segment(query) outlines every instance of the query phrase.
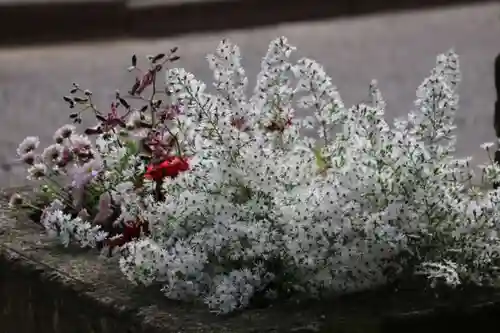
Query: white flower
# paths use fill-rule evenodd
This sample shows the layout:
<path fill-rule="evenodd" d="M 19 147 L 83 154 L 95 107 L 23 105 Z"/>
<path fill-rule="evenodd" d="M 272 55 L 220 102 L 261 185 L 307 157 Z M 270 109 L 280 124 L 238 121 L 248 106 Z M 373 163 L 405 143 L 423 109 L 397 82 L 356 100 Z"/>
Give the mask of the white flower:
<path fill-rule="evenodd" d="M 89 150 L 91 147 L 91 143 L 90 139 L 86 136 L 78 134 L 73 134 L 69 137 L 69 141 L 73 150 Z"/>
<path fill-rule="evenodd" d="M 28 179 L 33 180 L 38 180 L 43 178 L 47 175 L 48 169 L 46 165 L 41 163 L 37 163 L 33 165 L 28 169 Z"/>
<path fill-rule="evenodd" d="M 46 211 L 42 218 L 42 223 L 49 235 L 58 239 L 62 245 L 67 246 L 73 241 L 77 242 L 83 247 L 95 247 L 98 243 L 103 241 L 107 237 L 106 233 L 102 231 L 100 226 L 92 226 L 88 221 L 83 221 L 80 217 L 72 218 L 71 215 L 63 213 L 63 211 L 55 208 Z"/>
<path fill-rule="evenodd" d="M 38 137 L 32 136 L 27 136 L 19 145 L 17 151 L 18 156 L 21 156 L 34 151 L 39 145 L 40 142 Z"/>
<path fill-rule="evenodd" d="M 53 144 L 44 149 L 44 150 L 41 156 L 43 161 L 47 166 L 51 166 L 51 167 L 58 163 L 61 157 L 63 151 L 63 147 L 59 144 Z"/>
<path fill-rule="evenodd" d="M 16 193 L 10 197 L 9 204 L 9 208 L 13 209 L 18 208 L 24 203 L 24 199 L 23 198 L 20 194 Z"/>
<path fill-rule="evenodd" d="M 494 146 L 494 143 L 490 142 L 486 143 L 481 144 L 481 148 L 485 150 L 489 150 L 490 148 Z"/>
<path fill-rule="evenodd" d="M 20 156 L 20 161 L 27 165 L 33 165 L 35 162 L 36 164 L 37 158 L 38 156 L 32 151 L 25 153 Z"/>
<path fill-rule="evenodd" d="M 416 272 L 419 274 L 427 275 L 430 280 L 432 281 L 432 285 L 435 286 L 440 282 L 444 283 L 444 284 L 455 287 L 461 284 L 461 282 L 458 271 L 458 266 L 456 263 L 446 260 L 442 263 L 430 262 L 426 262 L 422 263 L 421 268 Z"/>
<path fill-rule="evenodd" d="M 72 180 L 72 187 L 80 189 L 86 185 L 94 178 L 103 170 L 103 166 L 102 162 L 98 159 L 93 159 L 81 166 L 75 166 L 70 172 Z"/>
<path fill-rule="evenodd" d="M 68 124 L 65 125 L 61 127 L 54 133 L 53 138 L 58 144 L 62 143 L 64 139 L 68 139 L 69 138 L 74 134 L 76 129 L 74 125 Z"/>

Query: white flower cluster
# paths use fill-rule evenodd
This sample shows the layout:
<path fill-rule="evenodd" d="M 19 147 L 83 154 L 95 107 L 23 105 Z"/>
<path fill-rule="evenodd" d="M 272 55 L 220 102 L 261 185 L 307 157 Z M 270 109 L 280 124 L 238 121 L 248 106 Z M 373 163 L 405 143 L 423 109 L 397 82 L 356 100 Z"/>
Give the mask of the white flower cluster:
<path fill-rule="evenodd" d="M 144 166 L 136 152 L 137 148 L 128 146 L 120 145 L 119 142 L 119 136 L 115 134 L 107 134 L 105 135 L 99 135 L 96 139 L 96 148 L 103 165 L 103 184 L 105 188 L 118 196 L 123 191 L 128 191 L 130 188 L 129 184 L 138 174 L 142 174 L 144 171 Z"/>
<path fill-rule="evenodd" d="M 67 246 L 73 241 L 77 242 L 82 248 L 89 247 L 94 248 L 98 242 L 101 242 L 106 239 L 107 233 L 101 230 L 100 226 L 93 225 L 89 222 L 84 220 L 80 217 L 73 218 L 70 214 L 62 213 L 63 205 L 60 201 L 56 200 L 44 211 L 41 221 L 47 232 L 50 237 L 56 238 L 60 241 L 62 245 Z"/>
<path fill-rule="evenodd" d="M 282 37 L 271 42 L 251 96 L 247 98 L 248 80 L 242 67 L 239 48 L 225 39 L 207 59 L 214 74 L 214 93 L 184 69 L 166 69 L 166 88 L 169 110 L 175 113 L 161 124 L 175 140 L 175 148 L 189 163 L 189 170 L 162 179 L 137 180 L 146 172 L 135 147 L 124 145 L 110 134 L 98 137 L 95 150 L 86 138 L 75 135 L 71 126 L 62 128 L 55 135 L 55 144 L 47 149 L 41 158 L 34 153 L 39 141 L 30 136 L 19 147 L 19 158 L 30 166 L 30 177 L 39 178 L 77 163 L 76 171 L 71 173 L 74 189 L 88 188 L 99 193 L 98 211 L 92 223 L 82 214 L 75 218 L 63 213 L 63 205 L 54 202 L 45 212 L 42 221 L 48 231 L 58 235 L 65 245 L 74 240 L 85 246 L 92 246 L 108 237 L 98 225 L 112 216 L 111 202 L 119 206 L 121 215 L 114 222 L 145 221 L 149 232 L 121 247 L 120 269 L 129 280 L 141 284 L 162 283 L 165 296 L 173 299 L 202 300 L 215 312 L 226 313 L 247 307 L 255 296 L 273 298 L 296 293 L 314 297 L 374 288 L 408 272 L 427 277 L 432 285 L 445 284 L 453 287 L 462 283 L 491 284 L 497 281 L 500 258 L 500 192 L 474 186 L 470 159 L 458 159 L 453 156 L 455 141 L 454 117 L 458 106 L 457 85 L 460 80 L 458 57 L 453 51 L 438 56 L 436 66 L 417 90 L 416 110 L 390 124 L 384 119 L 385 103 L 374 80 L 369 87 L 369 101 L 348 108 L 344 105 L 335 87 L 321 65 L 310 59 L 292 60 L 293 47 Z M 481 167 L 484 184 L 500 182 L 500 168 L 493 163 Z M 163 187 L 165 200 L 155 197 L 159 184 Z M 314 137 L 303 136 L 312 129 L 316 130 Z M 491 143 L 482 147 L 491 154 Z"/>
<path fill-rule="evenodd" d="M 273 295 L 290 292 L 302 292 L 310 295 L 361 290 L 387 282 L 386 270 L 391 267 L 400 272 L 406 269 L 425 275 L 435 283 L 442 282 L 453 286 L 463 282 L 489 283 L 497 277 L 500 242 L 498 235 L 500 204 L 498 191 L 474 192 L 469 183 L 473 174 L 468 159 L 454 159 L 453 154 L 455 139 L 453 123 L 458 101 L 456 86 L 460 79 L 457 55 L 452 51 L 438 57 L 436 66 L 417 90 L 416 110 L 389 125 L 384 119 L 385 104 L 374 82 L 370 86 L 370 102 L 346 109 L 330 79 L 319 64 L 309 58 L 291 62 L 292 48 L 284 37 L 271 42 L 251 98 L 246 98 L 247 82 L 238 47 L 222 40 L 215 54 L 207 56 L 214 75 L 216 94 L 208 93 L 205 85 L 183 69 L 169 69 L 166 74 L 167 86 L 173 92 L 172 101 L 183 109 L 170 129 L 186 144 L 190 154 L 190 170 L 163 184 L 166 194 L 165 202 L 147 201 L 141 214 L 149 223 L 152 235 L 126 245 L 120 268 L 130 280 L 142 283 L 163 282 L 166 296 L 177 299 L 202 299 L 215 311 L 227 313 L 247 306 L 255 295 Z M 484 178 L 489 182 L 499 180 L 499 168 L 493 164 L 485 167 Z M 303 129 L 316 128 L 319 140 L 299 135 Z M 302 119 L 293 118 L 298 110 L 312 114 Z M 417 262 L 416 267 L 405 267 L 405 262 Z M 402 255 L 411 256 L 412 261 L 401 261 Z"/>

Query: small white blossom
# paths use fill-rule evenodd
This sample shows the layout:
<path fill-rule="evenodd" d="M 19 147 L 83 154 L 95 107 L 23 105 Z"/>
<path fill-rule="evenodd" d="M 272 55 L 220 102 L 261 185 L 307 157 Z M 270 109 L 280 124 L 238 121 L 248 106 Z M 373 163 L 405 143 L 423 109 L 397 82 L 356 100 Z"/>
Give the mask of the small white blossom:
<path fill-rule="evenodd" d="M 434 287 L 440 282 L 445 284 L 451 286 L 455 287 L 461 284 L 459 274 L 458 265 L 450 261 L 446 261 L 442 263 L 426 262 L 421 265 L 421 270 L 416 272 L 418 273 L 427 275 L 431 282 Z"/>
<path fill-rule="evenodd" d="M 16 193 L 10 197 L 9 204 L 9 208 L 14 209 L 19 207 L 24 203 L 24 199 L 23 198 L 20 194 Z"/>
<path fill-rule="evenodd" d="M 72 186 L 76 188 L 83 188 L 87 184 L 94 178 L 103 170 L 103 166 L 102 162 L 98 159 L 94 159 L 80 166 L 76 166 L 69 172 L 72 177 Z"/>
<path fill-rule="evenodd" d="M 21 160 L 24 164 L 29 165 L 31 166 L 37 162 L 37 160 L 38 156 L 32 151 L 25 153 L 20 156 L 20 162 Z"/>
<path fill-rule="evenodd" d="M 73 218 L 69 214 L 65 214 L 59 209 L 53 208 L 46 211 L 42 218 L 42 223 L 49 235 L 58 239 L 64 246 L 68 246 L 71 241 L 75 241 L 83 247 L 95 247 L 98 243 L 103 241 L 108 235 L 99 228 L 101 227 L 92 225 L 88 222 L 83 220 L 79 217 Z"/>
<path fill-rule="evenodd" d="M 55 165 L 60 160 L 63 149 L 63 147 L 59 144 L 53 144 L 44 149 L 44 150 L 41 156 L 43 161 L 46 165 L 51 167 Z"/>
<path fill-rule="evenodd" d="M 490 142 L 486 143 L 481 144 L 481 148 L 485 150 L 487 150 L 492 149 L 490 148 L 494 146 L 494 143 Z"/>
<path fill-rule="evenodd" d="M 86 149 L 90 149 L 92 144 L 91 143 L 90 139 L 86 136 L 78 134 L 72 134 L 68 139 L 72 148 L 78 150 Z"/>
<path fill-rule="evenodd" d="M 27 136 L 19 145 L 17 151 L 18 156 L 22 156 L 28 153 L 32 152 L 36 149 L 37 149 L 40 143 L 39 138 L 34 136 Z"/>
<path fill-rule="evenodd" d="M 74 125 L 68 124 L 66 124 L 60 128 L 54 133 L 53 138 L 57 143 L 62 143 L 63 139 L 68 139 L 74 134 L 76 129 Z"/>
<path fill-rule="evenodd" d="M 38 180 L 43 178 L 47 175 L 48 169 L 46 165 L 41 163 L 37 163 L 33 165 L 28 169 L 28 179 L 33 180 Z"/>

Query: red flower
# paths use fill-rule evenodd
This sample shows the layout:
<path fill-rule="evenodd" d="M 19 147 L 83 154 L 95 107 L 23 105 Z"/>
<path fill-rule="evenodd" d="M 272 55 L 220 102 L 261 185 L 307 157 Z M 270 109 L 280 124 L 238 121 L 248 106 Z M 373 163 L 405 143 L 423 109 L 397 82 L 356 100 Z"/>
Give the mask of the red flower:
<path fill-rule="evenodd" d="M 125 227 L 122 235 L 125 242 L 127 242 L 131 241 L 140 237 L 141 233 L 147 235 L 149 234 L 149 230 L 148 223 L 146 222 L 138 223 L 134 221 L 129 221 L 131 222 L 125 223 Z"/>
<path fill-rule="evenodd" d="M 109 239 L 104 243 L 109 247 L 110 255 L 113 248 L 122 246 L 127 243 L 140 237 L 141 233 L 145 235 L 149 235 L 149 227 L 148 222 L 142 222 L 130 221 L 125 223 L 125 226 L 122 234 L 112 239 Z"/>
<path fill-rule="evenodd" d="M 157 181 L 159 181 L 166 177 L 175 178 L 179 173 L 189 170 L 189 165 L 188 160 L 180 157 L 169 157 L 161 163 L 155 164 L 150 164 L 147 168 L 145 178 Z"/>

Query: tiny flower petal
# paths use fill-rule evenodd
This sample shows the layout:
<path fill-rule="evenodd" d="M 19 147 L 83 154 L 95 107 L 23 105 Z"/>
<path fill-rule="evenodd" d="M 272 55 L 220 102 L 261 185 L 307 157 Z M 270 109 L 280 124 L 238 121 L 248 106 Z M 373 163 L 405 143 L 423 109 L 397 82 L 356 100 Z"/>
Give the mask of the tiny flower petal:
<path fill-rule="evenodd" d="M 70 138 L 75 132 L 76 129 L 75 126 L 68 124 L 65 125 L 61 127 L 55 132 L 53 137 L 56 142 L 59 143 L 63 140 L 66 139 Z"/>
<path fill-rule="evenodd" d="M 494 146 L 494 143 L 490 142 L 485 143 L 481 144 L 481 146 L 480 147 L 485 150 L 489 150 L 490 148 Z"/>
<path fill-rule="evenodd" d="M 24 163 L 28 165 L 32 165 L 36 162 L 37 156 L 33 151 L 26 153 L 22 155 L 21 154 L 20 160 Z"/>
<path fill-rule="evenodd" d="M 34 151 L 39 146 L 40 142 L 38 137 L 32 136 L 27 136 L 19 145 L 17 151 L 18 156 L 22 156 L 23 155 Z"/>
<path fill-rule="evenodd" d="M 57 164 L 61 157 L 62 156 L 63 148 L 64 147 L 59 144 L 52 144 L 44 150 L 41 156 L 44 163 L 49 166 L 53 166 L 53 165 Z"/>
<path fill-rule="evenodd" d="M 28 178 L 32 180 L 38 180 L 46 176 L 48 170 L 46 165 L 41 163 L 36 163 L 28 169 Z"/>
<path fill-rule="evenodd" d="M 13 209 L 18 208 L 24 203 L 24 199 L 23 198 L 20 194 L 16 193 L 10 197 L 9 204 L 9 208 Z"/>

